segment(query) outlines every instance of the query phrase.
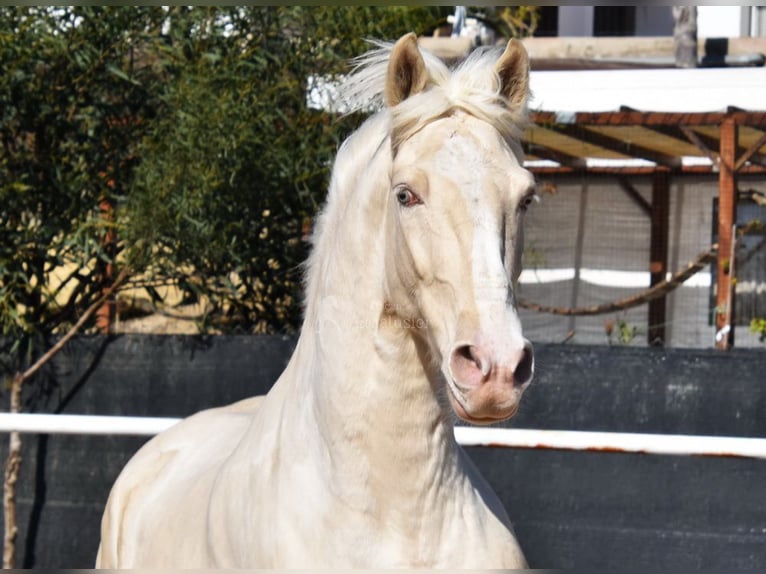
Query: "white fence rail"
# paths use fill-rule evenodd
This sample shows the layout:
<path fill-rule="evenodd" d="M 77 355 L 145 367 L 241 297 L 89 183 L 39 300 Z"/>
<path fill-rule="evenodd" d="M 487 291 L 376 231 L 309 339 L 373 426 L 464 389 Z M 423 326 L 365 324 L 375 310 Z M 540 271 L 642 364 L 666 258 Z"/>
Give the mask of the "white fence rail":
<path fill-rule="evenodd" d="M 82 415 L 15 413 L 0 413 L 0 432 L 10 432 L 17 431 L 23 433 L 52 434 L 109 435 L 153 436 L 169 428 L 182 419 L 176 418 Z"/>
<path fill-rule="evenodd" d="M 484 446 L 518 448 L 574 450 L 672 455 L 720 456 L 757 458 L 766 459 L 766 438 L 752 438 L 713 436 L 579 431 L 492 428 L 456 427 L 455 434 L 459 443 L 465 446 Z"/>
<path fill-rule="evenodd" d="M 524 429 L 512 428 L 483 428 L 458 426 L 454 429 L 457 442 L 465 446 L 480 446 L 510 448 L 545 449 L 680 455 L 740 457 L 766 459 L 766 438 L 755 438 L 684 435 Z M 176 424 L 181 419 L 173 418 L 52 414 L 22 414 L 0 413 L 0 432 L 13 432 L 44 434 L 68 434 L 152 436 Z"/>

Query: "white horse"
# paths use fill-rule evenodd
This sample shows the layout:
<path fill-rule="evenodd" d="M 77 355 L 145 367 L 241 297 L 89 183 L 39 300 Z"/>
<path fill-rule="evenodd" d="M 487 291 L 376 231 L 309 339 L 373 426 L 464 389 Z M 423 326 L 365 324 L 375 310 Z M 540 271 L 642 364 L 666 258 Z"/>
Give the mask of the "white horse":
<path fill-rule="evenodd" d="M 533 178 L 522 166 L 518 139 L 525 120 L 528 91 L 528 58 L 521 44 L 511 40 L 504 52 L 476 53 L 454 71 L 419 49 L 412 33 L 369 54 L 350 82 L 355 97 L 381 95 L 385 105 L 343 144 L 336 159 L 327 205 L 317 225 L 314 250 L 308 265 L 305 321 L 290 364 L 267 395 L 198 413 L 151 440 L 128 463 L 111 492 L 104 515 L 97 567 L 162 567 L 383 567 L 526 567 L 526 563 L 500 501 L 453 438 L 455 415 L 474 424 L 487 424 L 512 417 L 533 374 L 532 346 L 523 338 L 514 300 L 514 283 L 520 271 L 523 215 L 534 194 Z"/>

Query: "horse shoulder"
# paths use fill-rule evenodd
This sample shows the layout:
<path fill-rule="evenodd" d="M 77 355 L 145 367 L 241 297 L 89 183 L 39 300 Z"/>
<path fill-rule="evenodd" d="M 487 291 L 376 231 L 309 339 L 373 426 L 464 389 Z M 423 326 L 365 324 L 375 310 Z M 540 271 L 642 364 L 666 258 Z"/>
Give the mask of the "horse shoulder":
<path fill-rule="evenodd" d="M 132 457 L 117 479 L 108 498 L 102 521 L 100 546 L 97 558 L 97 568 L 118 568 L 138 565 L 138 560 L 153 564 L 148 547 L 157 547 L 167 531 L 168 535 L 173 530 L 166 522 L 171 519 L 176 524 L 185 519 L 187 527 L 197 523 L 200 537 L 204 537 L 204 510 L 205 498 L 215 480 L 216 473 L 233 451 L 258 411 L 264 396 L 256 396 L 222 407 L 204 410 L 189 417 L 151 439 Z M 198 546 L 191 554 L 200 552 Z"/>

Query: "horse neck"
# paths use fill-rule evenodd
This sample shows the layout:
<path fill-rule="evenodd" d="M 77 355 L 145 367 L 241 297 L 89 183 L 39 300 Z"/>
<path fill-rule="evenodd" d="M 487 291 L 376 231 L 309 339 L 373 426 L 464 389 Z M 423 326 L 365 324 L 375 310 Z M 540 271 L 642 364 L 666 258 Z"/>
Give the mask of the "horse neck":
<path fill-rule="evenodd" d="M 336 165 L 336 172 L 353 164 L 367 167 L 353 173 L 334 176 L 327 211 L 322 217 L 320 233 L 311 262 L 306 317 L 290 369 L 292 382 L 305 408 L 301 416 L 311 421 L 324 443 L 332 448 L 332 463 L 337 466 L 349 465 L 359 472 L 376 468 L 397 474 L 397 480 L 409 478 L 414 489 L 420 481 L 436 480 L 434 474 L 445 472 L 444 464 L 424 464 L 423 458 L 458 463 L 452 419 L 440 398 L 440 373 L 428 359 L 422 340 L 411 326 L 384 312 L 384 286 L 386 198 L 389 192 L 390 152 L 379 145 L 370 147 L 371 157 L 341 158 Z M 429 476 L 412 476 L 425 470 L 431 471 Z M 351 186 L 353 193 L 339 186 Z"/>

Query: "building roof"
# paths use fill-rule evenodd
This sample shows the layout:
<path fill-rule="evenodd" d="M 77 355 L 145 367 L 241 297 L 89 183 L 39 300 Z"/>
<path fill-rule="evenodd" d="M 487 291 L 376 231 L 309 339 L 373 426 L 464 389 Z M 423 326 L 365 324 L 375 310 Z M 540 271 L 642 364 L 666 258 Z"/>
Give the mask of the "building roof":
<path fill-rule="evenodd" d="M 766 171 L 766 70 L 763 66 L 766 38 L 699 38 L 698 57 L 703 67 L 692 69 L 675 69 L 673 61 L 674 42 L 672 37 L 596 38 L 558 38 L 527 38 L 523 40 L 531 59 L 532 127 L 524 133 L 528 167 L 538 172 L 570 172 L 574 171 L 635 173 L 650 172 L 659 167 L 681 172 L 709 173 L 717 170 L 721 123 L 727 118 L 734 118 L 738 125 L 737 157 L 743 160 L 740 173 Z M 424 48 L 449 61 L 456 61 L 466 56 L 473 47 L 469 38 L 424 38 L 419 39 Z M 740 67 L 710 67 L 723 65 L 733 60 Z"/>
<path fill-rule="evenodd" d="M 596 112 L 617 110 L 622 106 L 643 110 L 670 112 L 714 112 L 726 110 L 730 106 L 752 110 L 766 109 L 766 68 L 748 68 L 649 69 L 588 70 L 574 71 L 535 71 L 531 72 L 532 108 L 545 111 L 566 112 Z"/>
<path fill-rule="evenodd" d="M 681 172 L 716 172 L 720 142 L 719 126 L 727 118 L 733 118 L 739 126 L 738 158 L 746 156 L 740 172 L 766 172 L 766 68 L 743 68 L 582 70 L 576 71 L 532 71 L 530 83 L 533 95 L 530 104 L 533 126 L 525 132 L 525 147 L 529 167 L 537 171 L 649 171 L 658 166 Z"/>

